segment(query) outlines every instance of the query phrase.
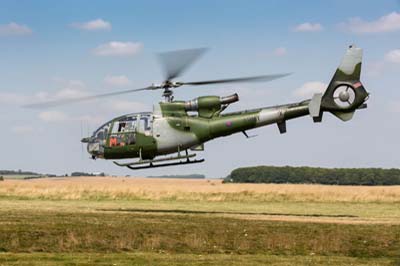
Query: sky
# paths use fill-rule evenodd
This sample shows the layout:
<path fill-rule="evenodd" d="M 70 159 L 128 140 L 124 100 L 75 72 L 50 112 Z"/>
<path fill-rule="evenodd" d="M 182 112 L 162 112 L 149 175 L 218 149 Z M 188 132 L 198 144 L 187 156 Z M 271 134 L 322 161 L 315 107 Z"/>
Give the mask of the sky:
<path fill-rule="evenodd" d="M 316 1 L 265 0 L 241 1 L 237 0 L 169 1 L 99 1 L 1 0 L 0 5 L 0 108 L 1 138 L 0 169 L 20 169 L 48 173 L 62 174 L 74 171 L 103 172 L 113 175 L 147 176 L 199 173 L 211 178 L 225 177 L 236 167 L 263 165 L 279 165 L 331 167 L 400 167 L 399 143 L 400 129 L 399 117 L 400 111 L 400 1 L 392 0 L 372 1 L 358 0 Z M 117 167 L 111 161 L 90 159 L 80 141 L 82 137 L 89 135 L 103 123 L 122 114 L 152 110 L 152 105 L 161 100 L 160 92 L 143 92 L 43 110 L 25 109 L 22 105 L 41 101 L 70 98 L 131 88 L 138 88 L 163 81 L 163 72 L 155 55 L 160 52 L 189 48 L 208 47 L 208 52 L 180 78 L 191 81 L 279 73 L 294 72 L 288 77 L 267 83 L 223 85 L 179 88 L 175 92 L 175 99 L 189 100 L 202 95 L 227 95 L 237 92 L 241 101 L 231 106 L 225 112 L 294 102 L 309 98 L 316 92 L 324 91 L 347 48 L 351 43 L 364 49 L 362 83 L 371 94 L 368 109 L 357 111 L 352 121 L 343 122 L 326 112 L 321 124 L 314 124 L 309 116 L 287 122 L 287 134 L 280 135 L 276 125 L 253 130 L 248 133 L 258 137 L 247 139 L 240 134 L 214 140 L 205 144 L 205 151 L 197 154 L 206 161 L 201 164 L 136 171 Z"/>

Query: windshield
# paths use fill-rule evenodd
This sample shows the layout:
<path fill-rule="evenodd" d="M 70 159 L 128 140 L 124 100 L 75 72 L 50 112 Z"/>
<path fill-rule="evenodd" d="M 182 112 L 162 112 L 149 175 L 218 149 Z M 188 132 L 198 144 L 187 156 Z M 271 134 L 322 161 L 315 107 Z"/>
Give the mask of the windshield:
<path fill-rule="evenodd" d="M 139 114 L 143 117 L 147 117 L 151 116 L 151 112 L 144 112 L 140 113 L 134 113 L 125 115 L 111 120 L 105 123 L 101 126 L 94 132 L 92 136 L 100 140 L 105 139 L 110 131 L 110 129 L 112 122 L 120 122 L 118 123 L 114 123 L 114 125 L 118 125 L 115 129 L 118 133 L 122 130 L 134 131 L 137 117 Z M 148 127 L 147 122 L 146 120 L 146 127 Z"/>

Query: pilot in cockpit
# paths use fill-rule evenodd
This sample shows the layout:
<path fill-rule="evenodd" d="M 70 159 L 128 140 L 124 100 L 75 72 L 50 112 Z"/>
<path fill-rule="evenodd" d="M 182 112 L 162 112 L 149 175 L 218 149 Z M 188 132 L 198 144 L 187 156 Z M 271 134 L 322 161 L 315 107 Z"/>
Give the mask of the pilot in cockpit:
<path fill-rule="evenodd" d="M 125 132 L 126 122 L 120 122 L 119 125 L 118 132 L 122 132 L 121 133 Z"/>

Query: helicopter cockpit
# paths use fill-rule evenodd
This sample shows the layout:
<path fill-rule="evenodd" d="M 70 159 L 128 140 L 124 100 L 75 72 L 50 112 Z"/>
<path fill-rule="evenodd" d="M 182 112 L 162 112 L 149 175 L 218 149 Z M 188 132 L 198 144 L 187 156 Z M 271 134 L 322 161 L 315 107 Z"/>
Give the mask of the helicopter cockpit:
<path fill-rule="evenodd" d="M 114 119 L 104 124 L 95 131 L 91 137 L 82 139 L 82 142 L 88 143 L 87 150 L 94 158 L 103 156 L 105 147 L 113 148 L 114 147 L 122 147 L 128 145 L 134 145 L 136 142 L 136 136 L 138 132 L 147 136 L 151 135 L 152 125 L 152 112 L 146 112 L 144 113 L 135 113 L 122 116 Z"/>

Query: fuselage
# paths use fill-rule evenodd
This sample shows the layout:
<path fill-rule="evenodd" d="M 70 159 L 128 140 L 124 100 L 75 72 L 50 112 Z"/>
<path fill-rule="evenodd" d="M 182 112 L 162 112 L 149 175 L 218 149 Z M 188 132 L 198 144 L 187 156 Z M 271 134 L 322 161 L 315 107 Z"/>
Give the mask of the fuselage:
<path fill-rule="evenodd" d="M 212 96 L 202 96 L 189 101 L 172 101 L 170 93 L 167 101 L 155 105 L 153 112 L 123 115 L 103 124 L 90 138 L 84 138 L 82 142 L 88 143 L 88 151 L 93 158 L 114 159 L 139 158 L 139 162 L 147 161 L 151 164 L 156 156 L 179 152 L 189 149 L 197 148 L 209 140 L 241 132 L 266 125 L 277 124 L 281 133 L 286 132 L 286 121 L 298 117 L 310 115 L 314 122 L 322 122 L 323 112 L 329 112 L 343 121 L 349 121 L 357 109 L 366 107 L 365 101 L 370 97 L 360 80 L 362 55 L 362 49 L 350 45 L 342 61 L 336 70 L 324 93 L 315 93 L 311 99 L 295 103 L 230 113 L 222 113 L 229 105 L 239 100 L 237 93 L 226 97 Z M 133 163 L 121 166 L 132 166 Z M 180 159 L 183 157 L 179 156 L 174 159 Z"/>
<path fill-rule="evenodd" d="M 210 140 L 255 128 L 272 124 L 280 124 L 289 119 L 309 114 L 308 107 L 309 100 L 298 103 L 222 114 L 217 112 L 212 115 L 191 114 L 185 110 L 181 102 L 161 103 L 155 106 L 153 112 L 130 114 L 118 117 L 108 122 L 95 131 L 88 141 L 88 151 L 94 158 L 113 159 L 139 158 L 146 159 L 152 159 L 157 156 L 174 153 L 196 147 Z"/>

